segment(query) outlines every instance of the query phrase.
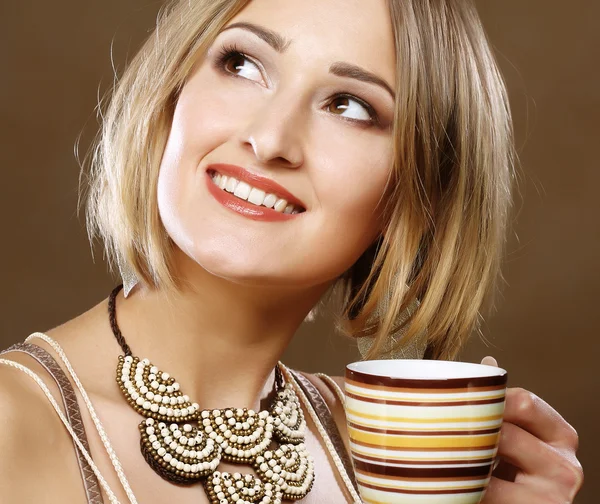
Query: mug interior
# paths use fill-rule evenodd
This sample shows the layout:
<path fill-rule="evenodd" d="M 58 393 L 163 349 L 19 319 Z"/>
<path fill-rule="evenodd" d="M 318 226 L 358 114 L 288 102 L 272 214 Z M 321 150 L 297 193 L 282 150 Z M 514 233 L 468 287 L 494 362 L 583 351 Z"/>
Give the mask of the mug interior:
<path fill-rule="evenodd" d="M 352 363 L 347 366 L 347 370 L 353 373 L 358 373 L 375 377 L 383 377 L 393 379 L 422 380 L 438 380 L 495 377 L 501 377 L 507 374 L 506 370 L 497 367 L 479 364 L 449 361 L 423 360 L 372 360 Z"/>

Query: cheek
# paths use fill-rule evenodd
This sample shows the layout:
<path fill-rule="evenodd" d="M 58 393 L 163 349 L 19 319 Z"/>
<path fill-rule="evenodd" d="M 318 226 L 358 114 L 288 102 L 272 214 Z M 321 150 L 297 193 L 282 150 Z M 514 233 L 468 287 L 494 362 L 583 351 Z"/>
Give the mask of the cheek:
<path fill-rule="evenodd" d="M 240 112 L 248 108 L 247 104 L 252 102 L 242 93 L 229 93 L 224 90 L 221 82 L 212 75 L 209 68 L 201 68 L 186 85 L 177 103 L 173 119 L 171 133 L 165 153 L 163 162 L 168 162 L 173 153 L 175 161 L 186 163 L 194 162 L 198 164 L 204 155 L 230 138 L 240 120 Z M 246 107 L 241 107 L 242 103 L 246 103 Z"/>
<path fill-rule="evenodd" d="M 348 233 L 356 235 L 364 235 L 374 238 L 379 231 L 382 199 L 386 184 L 391 171 L 392 157 L 390 137 L 382 132 L 370 130 L 359 132 L 340 133 L 340 126 L 336 125 L 336 131 L 329 134 L 321 134 L 318 138 L 327 140 L 318 140 L 322 145 L 317 145 L 317 150 L 327 154 L 315 166 L 314 183 L 320 204 L 327 214 L 334 214 L 338 217 L 333 222 L 340 226 L 347 225 Z"/>
<path fill-rule="evenodd" d="M 192 246 L 194 226 L 199 224 L 198 219 L 197 196 L 205 190 L 197 186 L 204 182 L 204 175 L 198 172 L 198 167 L 205 156 L 231 139 L 240 123 L 240 110 L 247 110 L 248 107 L 241 107 L 242 103 L 253 103 L 242 93 L 228 93 L 208 66 L 200 68 L 185 86 L 178 100 L 173 116 L 171 129 L 160 166 L 158 184 L 158 197 L 159 211 L 164 224 L 174 241 L 181 246 Z"/>

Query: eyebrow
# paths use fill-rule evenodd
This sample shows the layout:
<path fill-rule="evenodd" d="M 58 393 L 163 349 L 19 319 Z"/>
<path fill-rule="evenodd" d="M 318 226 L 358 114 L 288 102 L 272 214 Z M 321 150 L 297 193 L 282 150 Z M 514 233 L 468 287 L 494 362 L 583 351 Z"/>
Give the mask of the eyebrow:
<path fill-rule="evenodd" d="M 277 33 L 264 27 L 248 22 L 236 22 L 224 28 L 222 31 L 224 31 L 235 28 L 239 28 L 247 30 L 251 32 L 263 40 L 279 53 L 285 52 L 291 41 Z"/>
<path fill-rule="evenodd" d="M 377 85 L 387 91 L 395 101 L 395 93 L 391 87 L 386 81 L 374 74 L 356 65 L 345 62 L 335 62 L 329 67 L 329 72 L 340 77 L 349 78 Z M 292 41 L 271 30 L 256 24 L 247 22 L 236 22 L 224 28 L 222 32 L 235 28 L 239 28 L 249 31 L 270 45 L 273 49 L 279 53 L 284 53 Z"/>

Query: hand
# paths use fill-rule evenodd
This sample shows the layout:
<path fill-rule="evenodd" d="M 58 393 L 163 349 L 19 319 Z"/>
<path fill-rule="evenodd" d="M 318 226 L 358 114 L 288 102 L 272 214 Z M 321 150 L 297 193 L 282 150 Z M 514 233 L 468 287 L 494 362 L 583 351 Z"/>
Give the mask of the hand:
<path fill-rule="evenodd" d="M 574 428 L 570 425 L 549 405 L 531 392 L 518 388 L 507 389 L 506 406 L 498 453 L 501 461 L 494 473 L 482 504 L 571 504 L 583 484 L 583 473 L 581 465 L 576 456 L 578 445 L 578 436 Z M 481 364 L 498 366 L 494 358 L 486 357 Z"/>

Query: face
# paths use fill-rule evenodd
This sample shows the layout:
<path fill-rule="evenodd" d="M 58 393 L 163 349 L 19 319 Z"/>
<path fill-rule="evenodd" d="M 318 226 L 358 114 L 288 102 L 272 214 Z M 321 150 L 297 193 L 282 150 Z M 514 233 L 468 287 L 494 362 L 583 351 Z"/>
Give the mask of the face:
<path fill-rule="evenodd" d="M 240 283 L 309 286 L 327 284 L 348 269 L 380 234 L 382 199 L 392 163 L 391 131 L 394 109 L 395 54 L 389 14 L 384 0 L 254 0 L 223 29 L 184 86 L 175 109 L 172 127 L 161 165 L 158 184 L 158 201 L 161 218 L 172 240 L 189 259 L 212 274 Z"/>

